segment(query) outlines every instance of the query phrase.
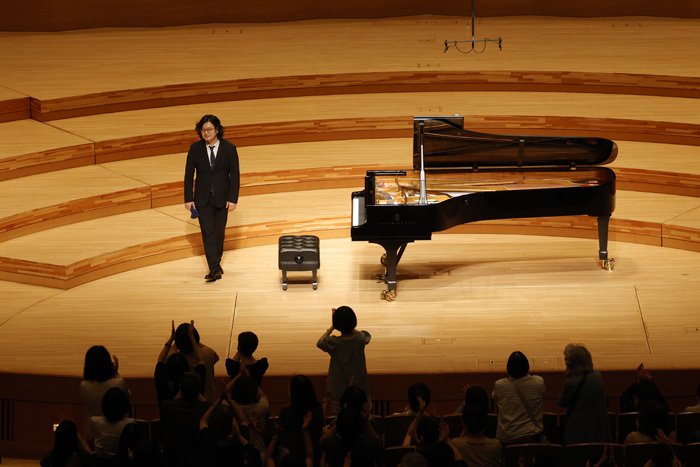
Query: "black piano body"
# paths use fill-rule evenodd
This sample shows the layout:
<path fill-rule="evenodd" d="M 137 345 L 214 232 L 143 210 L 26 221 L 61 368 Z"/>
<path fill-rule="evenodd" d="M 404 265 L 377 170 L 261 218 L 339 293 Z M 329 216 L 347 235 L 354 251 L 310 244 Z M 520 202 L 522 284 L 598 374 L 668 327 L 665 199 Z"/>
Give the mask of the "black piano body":
<path fill-rule="evenodd" d="M 615 207 L 615 174 L 611 169 L 597 166 L 615 160 L 617 152 L 615 143 L 604 138 L 493 135 L 463 130 L 463 117 L 414 117 L 414 141 L 413 170 L 367 171 L 364 190 L 352 193 L 352 240 L 380 244 L 387 254 L 381 259 L 386 268 L 385 279 L 387 286 L 381 297 L 392 301 L 396 296 L 396 268 L 408 243 L 418 240 L 430 240 L 433 232 L 445 230 L 460 224 L 482 220 L 581 215 L 593 216 L 598 218 L 599 258 L 604 269 L 612 269 L 614 262 L 608 256 L 607 248 L 609 219 Z M 421 159 L 426 173 L 423 193 L 420 180 Z"/>

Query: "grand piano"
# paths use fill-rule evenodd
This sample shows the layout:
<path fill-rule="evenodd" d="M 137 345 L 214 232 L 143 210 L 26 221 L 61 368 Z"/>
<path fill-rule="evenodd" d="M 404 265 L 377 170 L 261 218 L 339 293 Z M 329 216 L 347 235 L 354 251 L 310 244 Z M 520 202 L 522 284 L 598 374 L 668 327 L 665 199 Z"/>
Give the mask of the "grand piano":
<path fill-rule="evenodd" d="M 367 171 L 364 191 L 352 192 L 352 218 L 351 237 L 353 241 L 366 241 L 380 245 L 386 250 L 380 262 L 385 265 L 385 274 L 379 276 L 388 286 L 380 295 L 384 300 L 395 301 L 397 284 L 396 269 L 408 243 L 418 240 L 430 240 L 433 232 L 442 231 L 457 225 L 481 220 L 578 215 L 597 216 L 599 244 L 599 260 L 602 267 L 609 270 L 615 266 L 607 251 L 609 220 L 615 206 L 615 174 L 611 169 L 597 166 L 614 161 L 617 154 L 617 145 L 608 139 L 587 137 L 524 136 L 486 134 L 465 130 L 463 116 L 445 117 L 414 117 L 413 170 Z"/>

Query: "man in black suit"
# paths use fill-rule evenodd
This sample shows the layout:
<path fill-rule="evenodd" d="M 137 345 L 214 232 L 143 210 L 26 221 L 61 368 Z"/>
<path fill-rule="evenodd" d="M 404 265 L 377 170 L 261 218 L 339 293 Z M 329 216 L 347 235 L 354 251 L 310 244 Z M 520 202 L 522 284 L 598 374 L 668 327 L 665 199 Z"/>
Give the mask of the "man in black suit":
<path fill-rule="evenodd" d="M 195 206 L 199 214 L 199 221 L 209 272 L 205 277 L 205 281 L 212 282 L 222 278 L 223 271 L 220 264 L 222 258 L 228 212 L 236 210 L 240 185 L 239 162 L 235 145 L 223 138 L 224 130 L 218 118 L 213 115 L 204 115 L 194 128 L 201 140 L 192 144 L 187 156 L 184 184 L 185 207 L 189 212 Z"/>

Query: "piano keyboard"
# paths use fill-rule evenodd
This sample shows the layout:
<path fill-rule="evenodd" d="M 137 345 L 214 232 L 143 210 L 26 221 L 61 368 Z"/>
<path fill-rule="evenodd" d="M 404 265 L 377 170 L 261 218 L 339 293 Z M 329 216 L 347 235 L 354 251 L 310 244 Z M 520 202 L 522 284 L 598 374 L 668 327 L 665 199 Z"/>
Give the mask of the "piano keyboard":
<path fill-rule="evenodd" d="M 366 218 L 365 199 L 363 195 L 359 197 L 352 197 L 352 226 L 355 227 L 365 223 L 366 222 Z"/>

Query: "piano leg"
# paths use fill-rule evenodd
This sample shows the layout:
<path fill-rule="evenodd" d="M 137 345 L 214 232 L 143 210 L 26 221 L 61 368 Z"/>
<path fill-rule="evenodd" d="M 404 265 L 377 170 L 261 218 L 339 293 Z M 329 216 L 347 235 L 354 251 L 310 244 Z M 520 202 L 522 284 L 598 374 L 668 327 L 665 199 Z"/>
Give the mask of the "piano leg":
<path fill-rule="evenodd" d="M 609 271 L 614 268 L 615 261 L 613 258 L 609 258 L 607 249 L 608 243 L 609 221 L 611 216 L 598 216 L 599 255 L 599 259 L 601 267 Z"/>
<path fill-rule="evenodd" d="M 407 244 L 406 242 L 384 242 L 380 245 L 385 248 L 385 253 L 382 257 L 381 262 L 385 267 L 385 276 L 379 278 L 384 280 L 387 285 L 387 289 L 381 292 L 381 298 L 388 301 L 393 301 L 396 299 L 397 279 L 396 272 L 398 264 L 406 248 Z"/>

